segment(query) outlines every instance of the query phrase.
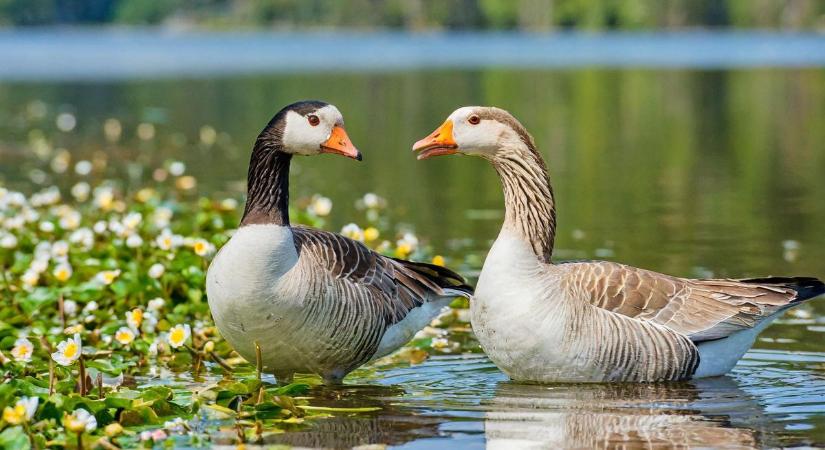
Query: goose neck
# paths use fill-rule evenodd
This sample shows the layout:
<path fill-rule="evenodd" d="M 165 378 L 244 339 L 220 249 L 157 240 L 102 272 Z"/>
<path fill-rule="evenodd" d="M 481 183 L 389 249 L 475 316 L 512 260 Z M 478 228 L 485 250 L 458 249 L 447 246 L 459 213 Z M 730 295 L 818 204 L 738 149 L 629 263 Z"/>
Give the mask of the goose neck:
<path fill-rule="evenodd" d="M 288 211 L 289 195 L 289 171 L 292 155 L 279 150 L 259 141 L 253 152 L 249 167 L 248 178 L 248 195 L 241 226 L 255 224 L 274 224 L 284 226 L 289 226 L 289 215 Z"/>
<path fill-rule="evenodd" d="M 555 202 L 546 167 L 542 159 L 536 150 L 523 144 L 513 145 L 501 149 L 492 160 L 502 182 L 505 201 L 505 219 L 503 229 L 514 233 L 530 244 L 537 258 L 544 263 L 550 263 L 554 245 L 556 219 Z"/>

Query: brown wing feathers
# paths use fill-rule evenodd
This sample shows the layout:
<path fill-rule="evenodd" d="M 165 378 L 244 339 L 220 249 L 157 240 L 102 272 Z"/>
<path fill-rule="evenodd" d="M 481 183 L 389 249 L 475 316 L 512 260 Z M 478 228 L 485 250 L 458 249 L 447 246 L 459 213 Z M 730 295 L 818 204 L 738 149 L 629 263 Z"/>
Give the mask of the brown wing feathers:
<path fill-rule="evenodd" d="M 737 280 L 729 279 L 711 279 L 695 280 L 673 277 L 645 270 L 610 262 L 589 262 L 585 263 L 570 263 L 571 275 L 578 293 L 585 295 L 593 305 L 616 313 L 665 326 L 698 342 L 725 337 L 736 331 L 753 327 L 763 320 L 799 302 L 825 293 L 825 284 L 814 278 L 801 278 L 773 277 Z"/>
<path fill-rule="evenodd" d="M 386 257 L 375 252 L 358 242 L 333 233 L 296 226 L 293 233 L 299 253 L 307 252 L 313 255 L 317 263 L 328 270 L 333 277 L 353 284 L 381 308 L 388 324 L 398 323 L 413 309 L 435 297 L 457 294 L 469 297 L 472 293 L 472 288 L 467 285 L 461 276 L 445 268 L 429 264 L 406 261 Z M 445 293 L 445 288 L 451 288 L 451 292 Z"/>

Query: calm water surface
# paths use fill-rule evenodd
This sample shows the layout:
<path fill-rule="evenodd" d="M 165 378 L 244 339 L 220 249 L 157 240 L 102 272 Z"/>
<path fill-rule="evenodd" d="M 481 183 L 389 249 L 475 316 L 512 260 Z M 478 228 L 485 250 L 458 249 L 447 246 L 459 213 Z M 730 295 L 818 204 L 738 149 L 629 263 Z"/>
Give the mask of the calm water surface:
<path fill-rule="evenodd" d="M 53 129 L 57 113 L 70 112 L 78 121 L 72 133 L 46 133 L 75 159 L 108 156 L 107 175 L 139 187 L 152 177 L 149 170 L 171 159 L 184 161 L 203 195 L 241 197 L 251 145 L 258 131 L 283 104 L 304 98 L 320 98 L 336 104 L 344 114 L 350 136 L 364 154 L 363 164 L 335 157 L 300 159 L 291 172 L 293 198 L 319 193 L 333 199 L 332 227 L 339 228 L 358 214 L 353 202 L 367 191 L 388 199 L 392 221 L 409 225 L 437 252 L 451 256 L 466 275 L 473 276 L 500 225 L 503 204 L 496 173 L 482 160 L 456 157 L 417 162 L 410 151 L 411 143 L 429 133 L 458 105 L 491 104 L 511 110 L 531 131 L 549 165 L 559 207 L 558 259 L 594 258 L 615 260 L 680 276 L 825 275 L 825 69 L 815 64 L 803 67 L 728 67 L 718 62 L 711 67 L 486 67 L 332 72 L 326 67 L 293 73 L 212 76 L 76 81 L 0 82 L 0 181 L 30 192 L 40 183 L 70 186 L 77 177 L 37 172 L 45 164 L 27 150 L 32 135 L 27 124 L 38 120 L 44 130 Z M 819 301 L 796 310 L 762 333 L 757 345 L 728 377 L 691 383 L 533 386 L 511 383 L 482 355 L 439 356 L 416 366 L 378 366 L 357 371 L 342 389 L 313 389 L 314 404 L 380 406 L 376 413 L 337 416 L 270 438 L 272 443 L 332 447 L 379 443 L 409 448 L 484 447 L 659 447 L 663 446 L 756 447 L 825 443 L 825 302 Z M 102 123 L 112 117 L 123 123 L 124 138 L 114 145 L 103 140 Z M 157 137 L 145 142 L 134 137 L 138 123 L 154 123 Z M 204 125 L 218 131 L 214 145 L 199 140 Z M 43 118 L 31 119 L 40 102 L 47 106 Z"/>

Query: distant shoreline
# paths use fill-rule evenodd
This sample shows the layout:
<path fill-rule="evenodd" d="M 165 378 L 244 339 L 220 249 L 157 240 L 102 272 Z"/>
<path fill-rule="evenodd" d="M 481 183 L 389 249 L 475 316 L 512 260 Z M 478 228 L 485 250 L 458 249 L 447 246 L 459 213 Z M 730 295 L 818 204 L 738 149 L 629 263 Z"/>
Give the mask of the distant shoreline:
<path fill-rule="evenodd" d="M 571 32 L 549 33 L 490 32 L 430 33 L 376 32 L 342 32 L 180 31 L 163 28 L 33 28 L 0 30 L 0 81 L 105 80 L 186 77 L 216 77 L 234 75 L 307 72 L 320 70 L 342 72 L 379 72 L 414 70 L 491 68 L 556 69 L 587 67 L 633 67 L 713 69 L 747 67 L 825 67 L 825 35 L 813 33 L 751 31 L 608 32 L 604 33 Z"/>

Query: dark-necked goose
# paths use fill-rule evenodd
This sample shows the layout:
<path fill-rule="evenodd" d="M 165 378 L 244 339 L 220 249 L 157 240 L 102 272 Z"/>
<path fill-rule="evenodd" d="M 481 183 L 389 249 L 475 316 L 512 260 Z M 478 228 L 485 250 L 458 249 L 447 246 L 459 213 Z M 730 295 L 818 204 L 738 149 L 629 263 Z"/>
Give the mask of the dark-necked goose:
<path fill-rule="evenodd" d="M 787 309 L 825 292 L 825 284 L 814 278 L 707 279 L 701 280 L 680 278 L 610 262 L 574 262 L 554 265 L 551 261 L 556 221 L 554 198 L 545 165 L 526 129 L 506 111 L 489 107 L 465 107 L 454 111 L 439 129 L 413 146 L 421 158 L 458 153 L 484 157 L 494 166 L 502 182 L 506 208 L 504 224 L 484 263 L 470 310 L 473 328 L 489 358 L 513 379 L 538 382 L 571 381 L 644 381 L 673 380 L 721 375 L 729 371 L 753 343 L 757 334 Z"/>
<path fill-rule="evenodd" d="M 404 344 L 440 312 L 456 296 L 470 297 L 472 291 L 456 273 L 441 267 L 383 257 L 360 243 L 330 232 L 290 225 L 288 213 L 288 173 L 292 155 L 338 154 L 360 160 L 361 156 L 344 131 L 342 115 L 335 106 L 314 100 L 289 105 L 276 114 L 259 135 L 253 148 L 248 175 L 248 197 L 240 227 L 214 258 L 207 273 L 208 302 L 218 329 L 239 354 L 253 362 L 256 358 L 255 342 L 260 344 L 263 367 L 283 381 L 291 378 L 293 373 L 317 373 L 329 382 L 337 382 L 358 366 L 391 352 Z"/>

